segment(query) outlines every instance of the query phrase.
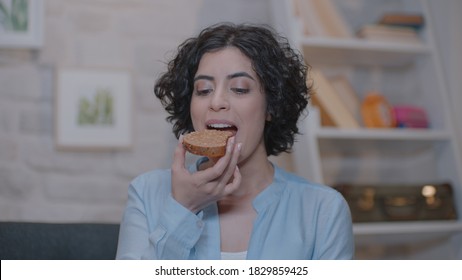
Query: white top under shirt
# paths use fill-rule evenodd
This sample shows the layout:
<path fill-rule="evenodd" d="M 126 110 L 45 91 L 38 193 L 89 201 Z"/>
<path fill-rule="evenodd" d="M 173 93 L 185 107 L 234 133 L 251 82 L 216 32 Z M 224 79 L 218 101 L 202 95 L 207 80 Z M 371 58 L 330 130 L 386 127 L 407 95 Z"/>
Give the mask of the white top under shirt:
<path fill-rule="evenodd" d="M 245 260 L 247 256 L 247 251 L 243 251 L 241 252 L 221 252 L 221 259 L 224 260 Z"/>

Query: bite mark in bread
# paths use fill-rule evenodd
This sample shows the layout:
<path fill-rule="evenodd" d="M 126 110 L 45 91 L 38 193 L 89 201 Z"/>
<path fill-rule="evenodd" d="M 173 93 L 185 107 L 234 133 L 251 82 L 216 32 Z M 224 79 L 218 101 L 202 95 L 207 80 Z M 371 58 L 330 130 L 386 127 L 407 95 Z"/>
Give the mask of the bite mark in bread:
<path fill-rule="evenodd" d="M 233 133 L 229 131 L 215 130 L 203 130 L 201 131 L 195 131 L 185 135 L 183 139 L 183 145 L 187 151 L 193 154 L 198 155 L 210 157 L 221 157 L 225 155 L 226 151 L 227 139 L 233 135 Z"/>

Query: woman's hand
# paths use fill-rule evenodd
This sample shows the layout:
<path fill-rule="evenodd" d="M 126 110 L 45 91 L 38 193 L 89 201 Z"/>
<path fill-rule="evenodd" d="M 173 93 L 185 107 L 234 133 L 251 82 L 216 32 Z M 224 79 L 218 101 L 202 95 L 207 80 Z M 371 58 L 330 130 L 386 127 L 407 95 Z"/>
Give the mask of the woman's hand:
<path fill-rule="evenodd" d="M 241 175 L 237 166 L 238 159 L 240 152 L 241 144 L 234 144 L 234 137 L 229 138 L 227 143 L 226 154 L 222 157 L 211 167 L 204 170 L 191 173 L 185 168 L 185 150 L 182 143 L 183 137 L 181 136 L 174 153 L 174 157 L 172 167 L 172 197 L 195 214 L 210 204 L 232 193 L 239 188 L 241 180 Z"/>

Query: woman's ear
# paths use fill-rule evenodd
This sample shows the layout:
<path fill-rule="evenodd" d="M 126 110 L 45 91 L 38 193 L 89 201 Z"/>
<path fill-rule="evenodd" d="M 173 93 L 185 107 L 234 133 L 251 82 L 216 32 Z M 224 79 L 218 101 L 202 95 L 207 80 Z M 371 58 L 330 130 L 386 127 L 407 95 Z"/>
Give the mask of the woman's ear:
<path fill-rule="evenodd" d="M 266 121 L 268 121 L 268 122 L 272 120 L 272 117 L 270 113 L 268 112 L 266 117 Z"/>

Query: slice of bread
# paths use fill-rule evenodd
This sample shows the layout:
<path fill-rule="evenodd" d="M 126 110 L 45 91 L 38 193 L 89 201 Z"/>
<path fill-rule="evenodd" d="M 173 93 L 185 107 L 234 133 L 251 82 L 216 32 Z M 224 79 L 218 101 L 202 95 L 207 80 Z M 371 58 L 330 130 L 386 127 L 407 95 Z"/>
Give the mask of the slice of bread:
<path fill-rule="evenodd" d="M 233 135 L 233 133 L 229 131 L 211 130 L 203 130 L 201 131 L 195 131 L 185 135 L 183 139 L 183 144 L 186 150 L 193 154 L 198 155 L 210 157 L 221 157 L 225 155 L 226 151 L 227 139 Z"/>

